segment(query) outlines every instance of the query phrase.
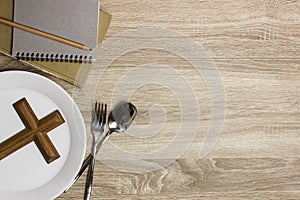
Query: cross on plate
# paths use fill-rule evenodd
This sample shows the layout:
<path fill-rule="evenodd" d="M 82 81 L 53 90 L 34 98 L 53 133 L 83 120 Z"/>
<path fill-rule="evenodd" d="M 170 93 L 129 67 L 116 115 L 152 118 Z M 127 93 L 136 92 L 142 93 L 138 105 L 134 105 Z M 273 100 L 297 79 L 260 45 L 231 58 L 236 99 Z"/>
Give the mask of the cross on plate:
<path fill-rule="evenodd" d="M 51 113 L 43 118 L 38 120 L 35 114 L 29 104 L 26 98 L 22 98 L 22 99 L 13 104 L 13 106 L 23 123 L 25 127 L 25 129 L 4 141 L 0 145 L 0 160 L 10 155 L 19 149 L 27 145 L 32 142 L 36 142 L 35 143 L 48 164 L 59 158 L 60 156 L 58 152 L 48 136 L 47 133 L 59 126 L 65 122 L 62 116 L 58 110 Z"/>

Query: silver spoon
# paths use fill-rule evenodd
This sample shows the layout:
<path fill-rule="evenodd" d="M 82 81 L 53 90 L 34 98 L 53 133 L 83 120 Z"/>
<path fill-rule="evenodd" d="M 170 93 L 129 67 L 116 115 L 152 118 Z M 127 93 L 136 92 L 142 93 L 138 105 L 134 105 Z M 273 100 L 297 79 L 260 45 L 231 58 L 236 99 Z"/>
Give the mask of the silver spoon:
<path fill-rule="evenodd" d="M 109 130 L 104 137 L 98 144 L 96 148 L 97 148 L 97 152 L 109 137 L 112 133 L 116 132 L 118 133 L 126 131 L 129 127 L 134 119 L 137 113 L 137 110 L 135 106 L 129 102 L 121 104 L 109 114 L 108 122 L 109 124 Z"/>
<path fill-rule="evenodd" d="M 112 133 L 116 132 L 118 133 L 123 132 L 128 129 L 131 124 L 136 116 L 137 112 L 137 110 L 135 106 L 129 102 L 119 104 L 112 112 L 110 112 L 108 120 L 109 129 L 107 133 L 106 134 L 97 145 L 96 150 L 96 154 L 102 146 L 109 138 Z M 91 153 L 85 160 L 83 163 L 81 168 L 77 175 L 74 179 L 70 185 L 64 192 L 67 192 L 71 187 L 79 178 L 83 173 L 88 166 L 91 161 L 92 157 Z"/>

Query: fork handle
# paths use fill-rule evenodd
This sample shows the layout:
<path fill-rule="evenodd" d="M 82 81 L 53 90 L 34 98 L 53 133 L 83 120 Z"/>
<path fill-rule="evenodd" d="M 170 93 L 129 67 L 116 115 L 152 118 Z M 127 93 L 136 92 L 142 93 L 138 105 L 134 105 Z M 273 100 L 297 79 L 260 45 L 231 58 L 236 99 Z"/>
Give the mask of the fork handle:
<path fill-rule="evenodd" d="M 95 162 L 95 158 L 93 154 L 91 157 L 91 160 L 88 171 L 87 176 L 85 189 L 84 200 L 89 200 L 91 196 L 92 187 L 93 181 L 94 168 Z"/>
<path fill-rule="evenodd" d="M 89 155 L 84 161 L 80 169 L 80 170 L 76 176 L 73 180 L 65 190 L 64 193 L 68 192 L 69 190 L 74 184 L 78 180 L 89 165 L 91 161 L 92 157 L 92 154 L 89 154 Z"/>
<path fill-rule="evenodd" d="M 69 186 L 65 189 L 64 193 L 66 193 L 73 185 L 81 176 L 85 170 L 89 165 L 92 160 L 93 154 L 92 156 L 92 152 L 84 161 L 80 169 L 80 170 L 77 175 L 73 180 Z M 107 141 L 109 137 L 112 133 L 112 132 L 110 129 L 108 132 L 97 145 L 96 147 L 96 151 L 95 155 L 96 155 L 103 144 Z"/>
<path fill-rule="evenodd" d="M 93 155 L 91 154 L 89 154 L 89 155 L 84 161 L 79 172 L 75 178 L 73 182 L 74 183 L 75 183 L 85 170 L 89 165 L 92 159 Z M 108 139 L 111 134 L 111 131 L 109 131 L 96 146 L 96 150 L 95 155 L 97 154 L 99 150 L 102 146 Z"/>
<path fill-rule="evenodd" d="M 93 153 L 91 156 L 91 160 L 89 166 L 86 182 L 84 198 L 84 200 L 89 200 L 91 195 L 93 180 L 94 169 L 95 161 L 95 156 L 98 151 L 101 147 L 107 140 L 109 137 L 111 133 L 111 131 L 108 131 L 108 132 L 105 136 L 100 142 L 100 143 L 94 146 Z"/>

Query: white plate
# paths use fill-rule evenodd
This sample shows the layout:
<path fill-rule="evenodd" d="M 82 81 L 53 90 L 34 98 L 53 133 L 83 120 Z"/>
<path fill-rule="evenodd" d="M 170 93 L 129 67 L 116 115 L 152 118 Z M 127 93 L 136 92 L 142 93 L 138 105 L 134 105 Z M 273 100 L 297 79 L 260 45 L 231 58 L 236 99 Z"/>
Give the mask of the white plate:
<path fill-rule="evenodd" d="M 77 106 L 71 97 L 58 85 L 54 82 L 42 76 L 32 73 L 21 71 L 9 71 L 0 73 L 0 143 L 13 135 L 24 129 L 23 125 L 12 105 L 12 104 L 25 97 L 29 103 L 37 117 L 41 119 L 55 110 L 59 110 L 66 122 L 51 131 L 47 134 L 60 154 L 59 158 L 48 165 L 33 141 L 32 142 L 0 161 L 0 195 L 1 199 L 12 200 L 19 200 L 23 199 L 38 200 L 53 199 L 60 195 L 63 191 L 70 183 L 76 175 L 80 168 L 84 157 L 86 145 L 86 135 L 84 122 L 80 112 Z"/>

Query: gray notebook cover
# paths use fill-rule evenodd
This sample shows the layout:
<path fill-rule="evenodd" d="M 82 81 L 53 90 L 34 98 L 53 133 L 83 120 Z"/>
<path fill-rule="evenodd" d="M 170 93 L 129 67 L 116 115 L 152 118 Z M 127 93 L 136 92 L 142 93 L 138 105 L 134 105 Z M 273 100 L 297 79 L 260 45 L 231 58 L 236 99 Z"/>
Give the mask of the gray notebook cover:
<path fill-rule="evenodd" d="M 13 42 L 12 55 L 17 56 L 26 56 L 38 58 L 49 56 L 55 56 L 59 58 L 64 58 L 67 56 L 68 59 L 81 58 L 96 59 L 96 49 L 98 42 L 98 19 L 100 4 L 98 0 L 14 0 L 14 22 L 18 23 L 70 40 L 87 46 L 94 50 L 90 51 L 84 50 L 74 47 L 37 35 L 15 28 L 13 31 Z"/>

